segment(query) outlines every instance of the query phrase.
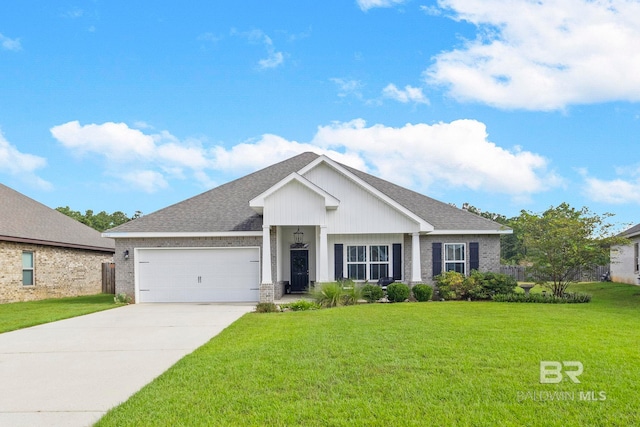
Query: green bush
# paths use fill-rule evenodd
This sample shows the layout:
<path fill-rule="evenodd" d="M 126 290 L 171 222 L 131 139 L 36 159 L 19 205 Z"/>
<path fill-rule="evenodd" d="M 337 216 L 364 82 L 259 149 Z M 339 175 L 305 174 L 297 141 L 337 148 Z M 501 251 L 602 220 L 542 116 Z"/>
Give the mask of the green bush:
<path fill-rule="evenodd" d="M 431 286 L 424 284 L 417 284 L 413 286 L 412 291 L 414 296 L 417 301 L 422 302 L 431 300 L 433 292 L 433 288 Z"/>
<path fill-rule="evenodd" d="M 384 292 L 381 287 L 376 285 L 370 284 L 365 284 L 361 290 L 363 299 L 370 303 L 376 302 L 384 296 Z"/>
<path fill-rule="evenodd" d="M 396 282 L 388 285 L 387 288 L 387 293 L 388 299 L 392 302 L 402 302 L 409 298 L 410 292 L 409 287 L 405 284 Z"/>
<path fill-rule="evenodd" d="M 114 296 L 114 302 L 117 304 L 129 304 L 132 302 L 132 298 L 128 295 L 125 293 L 119 293 Z"/>
<path fill-rule="evenodd" d="M 343 292 L 342 299 L 343 305 L 353 305 L 358 304 L 359 301 L 363 299 L 362 289 L 361 285 L 357 284 L 351 280 L 341 282 Z"/>
<path fill-rule="evenodd" d="M 478 300 L 488 300 L 497 294 L 508 294 L 514 291 L 517 286 L 516 280 L 512 277 L 504 274 L 489 272 L 479 272 L 474 269 L 468 277 L 453 271 L 446 272 L 436 277 L 436 285 L 441 298 L 447 300 L 452 300 L 456 299 L 461 300 L 467 299 Z"/>
<path fill-rule="evenodd" d="M 461 273 L 453 271 L 448 271 L 435 277 L 436 285 L 440 298 L 445 300 L 466 299 L 469 297 L 469 288 L 470 284 Z"/>
<path fill-rule="evenodd" d="M 323 307 L 334 307 L 343 305 L 344 301 L 344 292 L 342 283 L 336 282 L 329 282 L 327 283 L 323 283 L 315 287 L 315 288 L 311 295 L 317 304 Z"/>
<path fill-rule="evenodd" d="M 273 303 L 264 302 L 262 303 L 258 303 L 255 311 L 258 313 L 266 313 L 277 312 L 279 311 L 277 306 Z"/>
<path fill-rule="evenodd" d="M 281 309 L 290 309 L 293 311 L 300 311 L 315 310 L 321 308 L 321 306 L 315 302 L 304 300 L 301 300 L 290 303 L 282 304 L 280 306 Z"/>
<path fill-rule="evenodd" d="M 513 292 L 517 286 L 517 280 L 511 276 L 503 274 L 490 272 L 480 272 L 473 270 L 470 276 L 465 279 L 469 282 L 469 297 L 474 300 L 488 300 L 497 294 L 508 294 Z"/>
<path fill-rule="evenodd" d="M 509 293 L 507 294 L 497 294 L 493 296 L 493 300 L 497 302 L 535 303 L 561 303 L 587 303 L 591 301 L 591 295 L 580 293 L 567 293 L 562 297 L 558 297 L 551 294 L 544 294 L 532 293 L 528 294 L 520 293 Z"/>

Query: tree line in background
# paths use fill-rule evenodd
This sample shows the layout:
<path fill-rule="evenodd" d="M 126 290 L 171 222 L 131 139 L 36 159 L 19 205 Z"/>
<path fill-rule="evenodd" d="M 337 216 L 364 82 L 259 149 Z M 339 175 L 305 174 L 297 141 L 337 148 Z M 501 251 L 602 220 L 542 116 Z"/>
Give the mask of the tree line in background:
<path fill-rule="evenodd" d="M 577 209 L 564 202 L 539 214 L 523 210 L 518 217 L 507 218 L 503 215 L 485 212 L 467 204 L 462 207 L 468 211 L 497 222 L 511 228 L 514 234 L 501 235 L 501 256 L 503 264 L 518 265 L 526 265 L 531 276 L 536 282 L 547 283 L 556 297 L 563 297 L 570 283 L 574 281 L 575 273 L 582 268 L 589 268 L 608 264 L 610 260 L 610 248 L 615 245 L 627 244 L 629 240 L 614 233 L 614 224 L 608 221 L 614 214 L 607 213 L 600 215 L 593 213 L 586 207 Z"/>
<path fill-rule="evenodd" d="M 94 214 L 93 210 L 86 210 L 84 214 L 79 211 L 74 211 L 68 206 L 64 207 L 57 207 L 56 210 L 98 231 L 102 232 L 142 216 L 142 212 L 136 211 L 132 217 L 128 217 L 124 212 L 117 211 L 110 214 L 105 211 Z"/>

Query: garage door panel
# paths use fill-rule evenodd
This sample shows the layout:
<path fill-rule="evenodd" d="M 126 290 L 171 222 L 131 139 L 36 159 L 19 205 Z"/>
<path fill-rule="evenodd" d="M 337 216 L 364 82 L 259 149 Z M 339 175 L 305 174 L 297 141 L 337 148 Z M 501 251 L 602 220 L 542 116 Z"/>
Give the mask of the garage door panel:
<path fill-rule="evenodd" d="M 140 302 L 254 302 L 259 300 L 259 248 L 227 248 L 183 249 L 173 248 L 160 250 L 154 249 L 139 249 L 137 258 L 139 298 Z"/>

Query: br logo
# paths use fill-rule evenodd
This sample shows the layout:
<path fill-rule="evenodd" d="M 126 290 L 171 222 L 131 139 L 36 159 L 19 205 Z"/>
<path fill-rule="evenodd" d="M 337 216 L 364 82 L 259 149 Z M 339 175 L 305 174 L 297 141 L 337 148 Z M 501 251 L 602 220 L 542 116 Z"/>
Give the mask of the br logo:
<path fill-rule="evenodd" d="M 583 363 L 576 361 L 566 361 L 562 362 L 556 361 L 540 361 L 540 383 L 545 384 L 551 384 L 560 383 L 563 378 L 563 373 L 574 383 L 581 383 L 577 377 L 583 373 Z"/>

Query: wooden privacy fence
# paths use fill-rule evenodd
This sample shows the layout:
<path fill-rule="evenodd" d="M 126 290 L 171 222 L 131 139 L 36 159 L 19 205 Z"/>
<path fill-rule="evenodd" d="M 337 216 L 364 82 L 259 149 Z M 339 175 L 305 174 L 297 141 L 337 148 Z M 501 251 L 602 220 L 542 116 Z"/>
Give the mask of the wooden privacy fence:
<path fill-rule="evenodd" d="M 105 262 L 107 263 L 102 263 L 102 293 L 109 294 L 115 294 L 115 263 Z"/>
<path fill-rule="evenodd" d="M 579 282 L 597 282 L 601 280 L 602 276 L 610 270 L 610 266 L 608 265 L 585 269 L 581 269 L 577 271 L 572 279 Z M 533 281 L 533 279 L 527 275 L 527 268 L 523 266 L 516 266 L 502 265 L 500 268 L 500 273 L 506 274 L 512 276 L 518 281 Z"/>

